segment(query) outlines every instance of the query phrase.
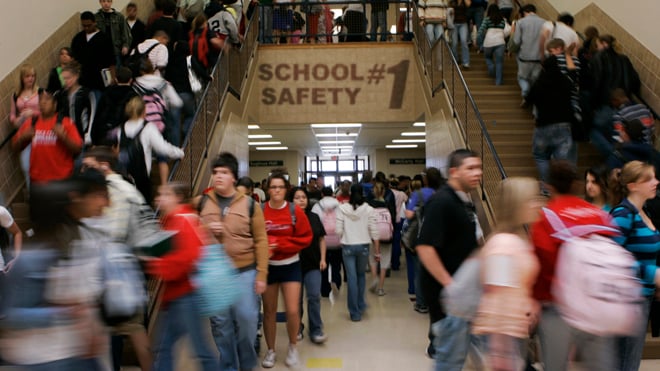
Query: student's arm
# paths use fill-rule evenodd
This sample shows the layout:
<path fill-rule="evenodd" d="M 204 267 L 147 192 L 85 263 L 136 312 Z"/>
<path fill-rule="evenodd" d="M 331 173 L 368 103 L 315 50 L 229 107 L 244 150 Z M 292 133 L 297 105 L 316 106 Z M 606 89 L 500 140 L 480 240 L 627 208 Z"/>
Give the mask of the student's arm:
<path fill-rule="evenodd" d="M 12 225 L 7 228 L 6 227 L 7 231 L 13 235 L 14 254 L 14 258 L 5 264 L 5 271 L 9 271 L 16 260 L 19 256 L 22 248 L 22 237 L 23 235 L 21 230 L 15 222 L 13 222 Z"/>
<path fill-rule="evenodd" d="M 427 245 L 417 245 L 415 249 L 421 262 L 429 273 L 440 283 L 445 287 L 449 286 L 452 282 L 452 277 L 446 269 L 442 261 L 436 252 L 433 246 Z"/>

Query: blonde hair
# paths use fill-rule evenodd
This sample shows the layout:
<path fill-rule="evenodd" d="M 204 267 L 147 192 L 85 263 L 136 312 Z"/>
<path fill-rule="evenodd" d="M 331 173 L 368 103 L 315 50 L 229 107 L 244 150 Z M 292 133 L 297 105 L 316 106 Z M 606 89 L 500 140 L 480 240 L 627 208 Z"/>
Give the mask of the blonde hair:
<path fill-rule="evenodd" d="M 416 191 L 422 188 L 422 181 L 418 180 L 412 180 L 410 184 L 411 189 L 412 191 Z"/>
<path fill-rule="evenodd" d="M 523 232 L 523 220 L 521 220 L 521 211 L 525 209 L 525 204 L 537 198 L 540 194 L 538 181 L 530 177 L 512 177 L 503 180 L 501 184 L 501 190 L 497 209 L 497 225 L 496 229 L 498 232 L 513 233 L 518 233 Z"/>
<path fill-rule="evenodd" d="M 385 193 L 385 187 L 383 183 L 381 182 L 375 182 L 373 186 L 373 191 L 374 199 L 381 199 L 384 197 Z"/>
<path fill-rule="evenodd" d="M 21 66 L 20 69 L 19 85 L 19 89 L 16 93 L 16 97 L 20 96 L 20 95 L 25 88 L 24 83 L 24 77 L 32 73 L 35 77 L 35 81 L 32 90 L 34 92 L 39 90 L 36 80 L 36 70 L 32 64 L 26 63 Z"/>
<path fill-rule="evenodd" d="M 613 205 L 618 205 L 623 199 L 629 195 L 628 184 L 629 184 L 641 181 L 647 181 L 651 179 L 655 176 L 655 170 L 653 165 L 636 160 L 626 163 L 619 173 L 617 181 L 613 182 L 612 191 Z"/>
<path fill-rule="evenodd" d="M 137 96 L 130 99 L 127 103 L 125 109 L 125 115 L 130 119 L 135 119 L 140 118 L 144 115 L 145 111 L 145 106 L 144 102 L 141 97 Z"/>

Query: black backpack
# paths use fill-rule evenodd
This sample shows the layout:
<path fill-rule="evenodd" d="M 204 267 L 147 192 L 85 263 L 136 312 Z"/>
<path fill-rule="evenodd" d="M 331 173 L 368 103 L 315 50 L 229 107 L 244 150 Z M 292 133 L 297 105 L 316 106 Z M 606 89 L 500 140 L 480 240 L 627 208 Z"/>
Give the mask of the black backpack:
<path fill-rule="evenodd" d="M 141 134 L 147 124 L 146 121 L 142 127 L 133 138 L 127 137 L 125 131 L 125 124 L 121 126 L 120 134 L 119 151 L 118 159 L 122 170 L 132 181 L 138 190 L 141 192 L 147 203 L 151 203 L 151 181 L 147 170 L 143 147 L 140 140 Z"/>
<path fill-rule="evenodd" d="M 146 50 L 144 53 L 139 53 L 137 45 L 133 50 L 132 54 L 129 55 L 126 60 L 126 66 L 132 71 L 132 75 L 134 79 L 140 76 L 140 66 L 143 60 L 148 59 L 148 55 L 154 48 L 161 43 L 157 42 Z"/>

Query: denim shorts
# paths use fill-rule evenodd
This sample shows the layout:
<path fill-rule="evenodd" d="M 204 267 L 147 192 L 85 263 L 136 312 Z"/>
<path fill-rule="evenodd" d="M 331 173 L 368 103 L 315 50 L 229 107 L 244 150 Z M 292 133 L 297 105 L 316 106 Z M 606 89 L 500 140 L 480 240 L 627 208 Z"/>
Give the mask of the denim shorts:
<path fill-rule="evenodd" d="M 288 282 L 302 282 L 302 273 L 300 261 L 295 262 L 290 264 L 284 265 L 268 265 L 268 271 L 267 284 L 281 283 Z"/>

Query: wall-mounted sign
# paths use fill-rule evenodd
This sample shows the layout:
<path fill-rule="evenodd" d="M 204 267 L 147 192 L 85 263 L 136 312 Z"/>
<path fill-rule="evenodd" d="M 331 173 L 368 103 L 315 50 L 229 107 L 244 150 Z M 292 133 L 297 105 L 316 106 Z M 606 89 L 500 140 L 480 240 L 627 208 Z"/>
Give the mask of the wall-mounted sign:
<path fill-rule="evenodd" d="M 249 166 L 252 167 L 276 167 L 285 165 L 283 160 L 263 160 L 261 161 L 249 161 Z"/>
<path fill-rule="evenodd" d="M 424 158 L 390 158 L 389 161 L 390 165 L 425 165 L 426 163 L 426 159 Z"/>
<path fill-rule="evenodd" d="M 250 105 L 259 108 L 258 122 L 289 123 L 300 123 L 319 122 L 320 116 L 323 122 L 347 122 L 349 116 L 350 122 L 379 121 L 387 122 L 412 120 L 420 114 L 416 97 L 419 79 L 415 78 L 414 50 L 411 45 L 402 44 L 385 47 L 359 48 L 352 47 L 313 49 L 266 48 L 260 50 Z"/>

